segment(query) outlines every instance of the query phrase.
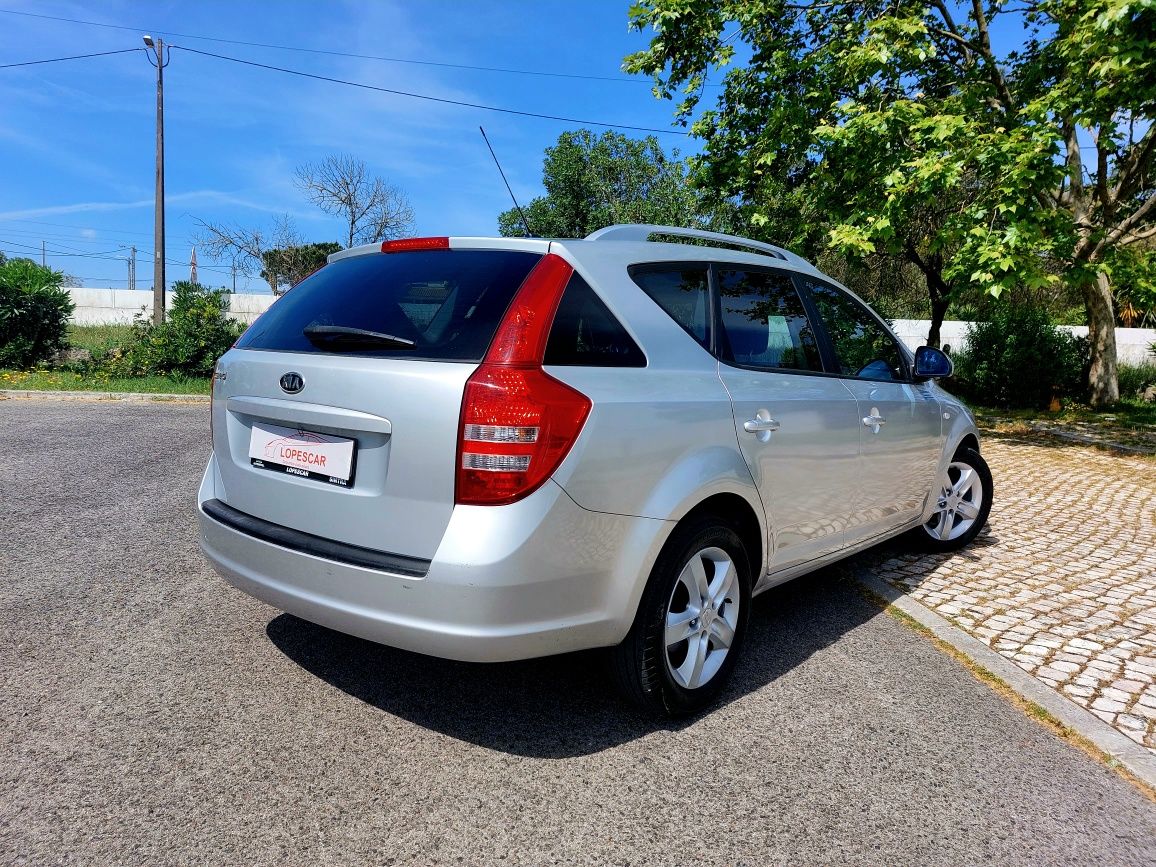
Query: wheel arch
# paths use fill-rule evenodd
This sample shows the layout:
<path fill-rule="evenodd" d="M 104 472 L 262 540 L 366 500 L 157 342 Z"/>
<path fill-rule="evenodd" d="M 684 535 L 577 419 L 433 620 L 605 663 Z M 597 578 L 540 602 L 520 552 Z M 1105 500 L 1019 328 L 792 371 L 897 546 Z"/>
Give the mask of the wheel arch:
<path fill-rule="evenodd" d="M 724 492 L 708 496 L 684 514 L 671 532 L 671 537 L 681 527 L 692 521 L 696 521 L 709 516 L 717 517 L 736 532 L 746 548 L 752 589 L 765 571 L 765 542 L 766 534 L 757 512 L 747 499 L 736 493 Z"/>
<path fill-rule="evenodd" d="M 975 433 L 969 431 L 961 439 L 952 453 L 953 457 L 960 455 L 965 449 L 971 449 L 978 453 L 980 452 L 979 440 Z"/>

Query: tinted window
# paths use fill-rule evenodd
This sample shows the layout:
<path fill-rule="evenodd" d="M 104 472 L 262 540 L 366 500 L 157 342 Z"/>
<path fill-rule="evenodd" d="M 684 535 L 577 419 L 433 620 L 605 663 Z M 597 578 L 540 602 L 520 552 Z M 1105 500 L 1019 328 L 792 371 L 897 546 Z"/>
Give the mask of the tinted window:
<path fill-rule="evenodd" d="M 340 352 L 344 354 L 441 360 L 481 361 L 502 317 L 518 287 L 541 256 L 535 253 L 489 250 L 440 250 L 356 256 L 331 263 L 292 289 L 256 321 L 237 344 L 240 348 L 304 352 Z M 310 340 L 303 332 L 314 326 L 334 326 L 375 332 L 414 342 L 412 346 L 344 340 Z"/>
<path fill-rule="evenodd" d="M 822 364 L 817 342 L 801 300 L 789 276 L 781 273 L 721 269 L 717 271 L 722 329 L 726 339 L 722 351 L 723 359 L 740 365 L 781 369 L 822 371 Z"/>
<path fill-rule="evenodd" d="M 636 266 L 629 271 L 634 282 L 684 329 L 705 348 L 710 349 L 710 316 L 709 287 L 706 266 L 696 265 L 679 267 L 661 266 Z"/>
<path fill-rule="evenodd" d="M 894 339 L 865 307 L 844 292 L 822 284 L 808 283 L 811 295 L 831 341 L 842 374 L 870 380 L 905 380 L 907 376 L 904 357 Z"/>
<path fill-rule="evenodd" d="M 620 367 L 645 367 L 645 356 L 627 332 L 589 285 L 580 275 L 574 274 L 566 288 L 554 319 L 544 358 L 544 364 L 553 365 Z"/>

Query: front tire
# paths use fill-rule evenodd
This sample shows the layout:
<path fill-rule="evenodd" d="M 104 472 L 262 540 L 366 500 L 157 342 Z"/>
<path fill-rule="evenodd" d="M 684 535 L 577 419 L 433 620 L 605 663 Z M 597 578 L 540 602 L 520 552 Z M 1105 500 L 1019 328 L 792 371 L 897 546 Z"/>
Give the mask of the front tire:
<path fill-rule="evenodd" d="M 934 551 L 952 551 L 964 547 L 974 539 L 986 524 L 992 504 L 993 484 L 991 472 L 985 461 L 975 449 L 963 448 L 955 455 L 931 492 L 936 499 L 937 509 L 929 521 L 913 531 L 913 536 L 924 549 Z"/>
<path fill-rule="evenodd" d="M 652 571 L 630 633 L 613 652 L 612 666 L 618 683 L 626 697 L 648 712 L 681 717 L 698 711 L 714 701 L 737 662 L 749 615 L 751 592 L 750 568 L 746 550 L 738 533 L 709 516 L 676 529 L 664 547 Z"/>

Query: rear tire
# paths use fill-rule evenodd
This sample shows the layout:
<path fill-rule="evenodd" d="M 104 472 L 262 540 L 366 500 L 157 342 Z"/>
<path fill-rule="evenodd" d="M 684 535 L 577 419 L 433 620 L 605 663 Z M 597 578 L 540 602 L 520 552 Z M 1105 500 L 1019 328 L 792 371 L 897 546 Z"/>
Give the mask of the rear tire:
<path fill-rule="evenodd" d="M 746 550 L 738 534 L 711 515 L 677 527 L 658 557 L 643 594 L 632 629 L 622 643 L 612 650 L 612 669 L 622 693 L 646 712 L 669 716 L 684 716 L 702 709 L 714 701 L 735 666 L 746 630 L 751 598 L 750 568 Z"/>
<path fill-rule="evenodd" d="M 957 550 L 969 544 L 985 526 L 991 509 L 993 493 L 993 483 L 990 469 L 978 452 L 970 448 L 958 450 L 931 493 L 937 500 L 937 510 L 928 522 L 912 531 L 911 538 L 925 550 L 943 552 Z"/>

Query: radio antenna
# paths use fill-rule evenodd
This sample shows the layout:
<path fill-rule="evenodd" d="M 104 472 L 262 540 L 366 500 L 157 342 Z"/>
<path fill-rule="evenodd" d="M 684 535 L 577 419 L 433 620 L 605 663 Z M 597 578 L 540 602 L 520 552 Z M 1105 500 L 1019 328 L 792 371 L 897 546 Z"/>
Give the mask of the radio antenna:
<path fill-rule="evenodd" d="M 479 129 L 496 165 L 504 183 L 519 214 L 525 231 L 526 237 L 535 237 L 529 225 L 528 220 L 523 210 L 517 201 L 514 195 L 498 159 L 491 145 L 483 127 L 479 126 Z"/>

